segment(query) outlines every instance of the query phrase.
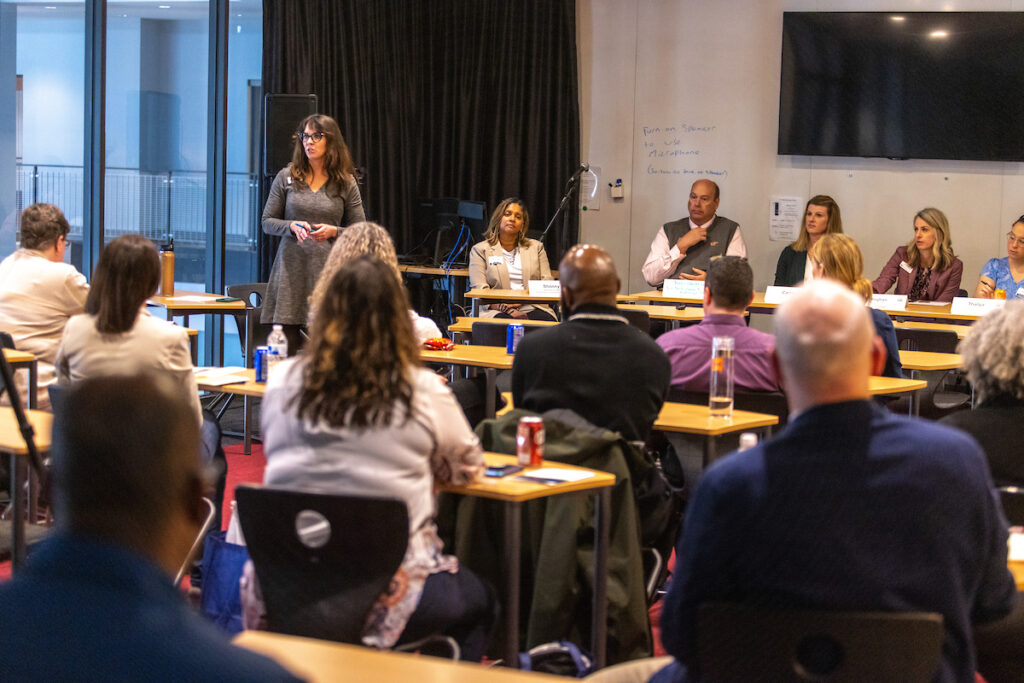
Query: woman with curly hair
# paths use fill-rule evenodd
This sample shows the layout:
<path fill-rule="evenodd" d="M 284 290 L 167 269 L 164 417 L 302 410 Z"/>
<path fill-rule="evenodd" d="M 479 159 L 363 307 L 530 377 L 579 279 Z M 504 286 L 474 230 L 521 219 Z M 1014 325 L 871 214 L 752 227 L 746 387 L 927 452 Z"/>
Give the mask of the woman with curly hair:
<path fill-rule="evenodd" d="M 261 324 L 282 323 L 293 354 L 301 344 L 300 328 L 306 324 L 308 316 L 307 304 L 334 241 L 345 227 L 365 219 L 352 158 L 336 122 L 331 117 L 315 114 L 304 118 L 296 132 L 292 162 L 278 173 L 273 182 L 262 215 L 263 232 L 281 238 L 269 279 L 266 296 L 262 305 Z"/>
<path fill-rule="evenodd" d="M 943 418 L 941 422 L 966 431 L 978 441 L 986 453 L 993 479 L 997 486 L 1024 486 L 1024 404 L 1024 301 L 1010 300 L 999 310 L 988 313 L 971 326 L 969 333 L 961 342 L 958 348 L 978 405 L 972 410 L 959 411 Z"/>
<path fill-rule="evenodd" d="M 480 659 L 494 615 L 492 593 L 473 573 L 459 567 L 456 558 L 443 554 L 435 523 L 435 485 L 446 483 L 467 484 L 483 474 L 482 449 L 451 393 L 439 377 L 421 367 L 405 296 L 393 266 L 373 256 L 360 256 L 336 271 L 325 289 L 312 324 L 310 339 L 300 355 L 283 363 L 268 384 L 261 411 L 266 459 L 265 484 L 311 491 L 380 496 L 404 500 L 409 512 L 409 545 L 401 567 L 391 584 L 390 594 L 380 596 L 364 626 L 362 643 L 383 648 L 441 631 L 459 640 L 465 659 Z"/>
<path fill-rule="evenodd" d="M 949 223 L 944 213 L 936 208 L 928 207 L 918 212 L 914 219 L 914 238 L 905 246 L 898 247 L 873 283 L 873 292 L 884 294 L 896 282 L 894 293 L 900 295 L 907 294 L 910 301 L 937 301 L 950 302 L 959 292 L 963 269 L 962 261 L 954 255 Z"/>
<path fill-rule="evenodd" d="M 327 288 L 335 273 L 352 259 L 365 255 L 372 255 L 382 260 L 394 269 L 396 275 L 401 279 L 394 244 L 387 230 L 378 224 L 365 221 L 350 226 L 342 232 L 332 248 L 319 279 L 310 298 L 310 321 L 314 318 Z M 410 309 L 410 315 L 413 325 L 415 338 L 421 343 L 428 339 L 443 336 L 435 322 L 429 318 L 420 316 Z"/>

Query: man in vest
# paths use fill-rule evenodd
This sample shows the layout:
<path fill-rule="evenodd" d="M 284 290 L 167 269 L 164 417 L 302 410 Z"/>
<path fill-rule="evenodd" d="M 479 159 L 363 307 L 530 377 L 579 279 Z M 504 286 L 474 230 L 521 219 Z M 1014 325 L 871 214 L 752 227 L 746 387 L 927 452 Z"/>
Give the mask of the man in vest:
<path fill-rule="evenodd" d="M 642 268 L 642 273 L 650 286 L 661 286 L 665 279 L 676 278 L 695 280 L 704 280 L 710 261 L 724 255 L 746 257 L 746 249 L 738 223 L 716 214 L 720 197 L 718 184 L 710 180 L 702 179 L 692 183 L 688 204 L 689 217 L 666 223 L 658 232 L 653 241 L 650 252 Z"/>

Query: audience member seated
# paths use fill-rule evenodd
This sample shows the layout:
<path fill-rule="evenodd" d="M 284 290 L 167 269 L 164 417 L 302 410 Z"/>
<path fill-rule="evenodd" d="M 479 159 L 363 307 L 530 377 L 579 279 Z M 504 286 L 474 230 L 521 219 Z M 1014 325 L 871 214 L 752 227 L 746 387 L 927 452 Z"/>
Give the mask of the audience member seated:
<path fill-rule="evenodd" d="M 779 387 L 771 363 L 771 351 L 775 343 L 772 335 L 748 327 L 744 319 L 747 309 L 753 298 L 753 275 L 751 267 L 744 257 L 726 256 L 712 262 L 708 271 L 704 296 L 704 317 L 699 324 L 669 332 L 659 337 L 657 343 L 669 357 L 672 372 L 671 387 L 676 390 L 705 392 L 709 390 L 712 341 L 714 337 L 732 337 L 734 341 L 734 379 L 737 390 L 756 391 L 777 391 Z"/>
<path fill-rule="evenodd" d="M 1009 301 L 1004 308 L 988 313 L 976 322 L 958 348 L 977 402 L 975 409 L 955 412 L 940 421 L 965 431 L 975 438 L 986 453 L 993 478 L 998 486 L 1024 486 L 1024 362 L 1024 301 Z"/>
<path fill-rule="evenodd" d="M 873 284 L 874 293 L 884 294 L 896 283 L 894 294 L 908 296 L 909 301 L 935 301 L 950 302 L 958 295 L 962 278 L 963 264 L 953 253 L 951 235 L 948 220 L 942 211 L 929 207 L 917 213 L 914 220 L 914 238 L 905 246 L 898 247 Z"/>
<path fill-rule="evenodd" d="M 1024 214 L 1013 223 L 1010 231 L 1007 235 L 1007 257 L 989 259 L 983 268 L 974 296 L 980 298 L 993 298 L 996 289 L 1000 289 L 1008 299 L 1020 298 L 1024 297 Z"/>
<path fill-rule="evenodd" d="M 548 258 L 542 242 L 528 238 L 529 215 L 524 202 L 517 198 L 506 198 L 500 202 L 490 218 L 484 241 L 478 243 L 471 248 L 469 263 L 469 279 L 471 289 L 502 289 L 527 290 L 529 280 L 552 280 Z M 558 320 L 549 306 L 542 304 L 497 303 L 481 306 L 480 313 L 481 317 L 526 318 L 540 320 Z"/>
<path fill-rule="evenodd" d="M 778 260 L 775 276 L 774 285 L 790 287 L 796 286 L 812 277 L 811 267 L 807 258 L 807 252 L 823 234 L 843 233 L 840 209 L 834 199 L 825 195 L 816 195 L 809 200 L 805 208 L 805 217 L 798 239 L 783 249 Z"/>
<path fill-rule="evenodd" d="M 203 421 L 186 328 L 152 316 L 145 308 L 146 299 L 156 294 L 160 277 L 159 256 L 151 241 L 140 235 L 129 234 L 118 237 L 103 248 L 95 267 L 91 288 L 85 303 L 85 313 L 71 318 L 68 322 L 58 349 L 56 365 L 59 378 L 64 384 L 88 378 L 147 371 L 159 371 L 173 378 L 183 399 L 190 403 L 198 425 Z"/>
<path fill-rule="evenodd" d="M 873 293 L 871 283 L 863 275 L 863 260 L 860 248 L 852 238 L 842 234 L 825 235 L 810 249 L 808 257 L 811 261 L 815 278 L 823 277 L 834 280 L 850 288 L 862 297 L 865 302 L 870 302 Z M 882 376 L 902 377 L 902 366 L 900 360 L 898 342 L 891 319 L 885 311 L 868 307 L 868 309 L 877 335 L 882 339 L 886 352 L 886 358 L 881 372 Z"/>
<path fill-rule="evenodd" d="M 265 484 L 310 491 L 391 497 L 405 501 L 409 514 L 409 549 L 388 595 L 382 595 L 368 617 L 362 639 L 366 645 L 385 648 L 441 632 L 458 639 L 464 659 L 481 659 L 495 614 L 491 590 L 468 570 L 460 569 L 456 558 L 443 554 L 435 523 L 435 486 L 440 483 L 470 483 L 483 474 L 482 450 L 451 393 L 438 376 L 419 366 L 419 355 L 404 291 L 393 266 L 370 255 L 349 261 L 333 275 L 318 306 L 309 341 L 297 358 L 283 362 L 269 382 L 260 413 L 267 464 Z"/>
<path fill-rule="evenodd" d="M 0 262 L 0 331 L 10 333 L 17 349 L 35 354 L 37 362 L 37 390 L 38 408 L 49 409 L 49 399 L 46 387 L 57 379 L 54 367 L 58 346 L 65 326 L 70 317 L 83 312 L 89 287 L 84 276 L 64 260 L 70 226 L 59 208 L 51 204 L 33 204 L 22 211 L 20 227 L 21 248 Z M 27 405 L 26 373 L 18 372 L 16 380 L 23 405 Z"/>
<path fill-rule="evenodd" d="M 665 279 L 674 278 L 696 280 L 704 280 L 711 261 L 725 255 L 746 256 L 746 248 L 738 223 L 716 214 L 720 201 L 720 189 L 716 183 L 708 179 L 699 179 L 692 184 L 688 201 L 688 216 L 665 224 L 655 235 L 648 255 L 642 267 L 642 273 L 649 286 L 661 287 Z"/>
<path fill-rule="evenodd" d="M 662 407 L 670 378 L 670 361 L 655 341 L 632 325 L 616 309 L 616 299 L 621 283 L 610 255 L 602 248 L 592 245 L 576 245 L 570 249 L 560 263 L 561 301 L 566 322 L 523 336 L 515 355 L 512 371 L 513 405 L 538 413 L 557 408 L 570 409 L 593 424 L 619 433 L 632 442 L 645 440 Z"/>
<path fill-rule="evenodd" d="M 314 318 L 316 310 L 323 298 L 324 292 L 337 270 L 356 257 L 369 254 L 375 256 L 394 268 L 396 276 L 401 280 L 394 244 L 386 229 L 376 223 L 365 221 L 350 226 L 341 232 L 334 244 L 310 298 L 310 319 Z M 419 343 L 442 335 L 435 322 L 429 318 L 420 316 L 410 308 L 410 315 L 414 329 L 414 335 Z"/>
<path fill-rule="evenodd" d="M 1008 528 L 994 496 L 983 452 L 973 440 L 955 429 L 893 414 L 869 400 L 869 375 L 877 374 L 886 357 L 860 297 L 833 282 L 814 281 L 780 305 L 773 319 L 776 342 L 774 357 L 790 406 L 791 421 L 776 436 L 746 451 L 723 458 L 708 469 L 691 499 L 661 620 L 663 644 L 677 660 L 651 680 L 697 680 L 698 606 L 710 602 L 730 602 L 753 606 L 840 610 L 924 611 L 942 614 L 946 636 L 941 667 L 934 681 L 974 682 L 975 660 L 970 625 L 999 620 L 1012 611 L 1017 591 L 1006 565 Z"/>
<path fill-rule="evenodd" d="M 224 634 L 192 612 L 171 580 L 186 557 L 203 520 L 197 427 L 191 407 L 171 381 L 162 376 L 114 376 L 81 382 L 70 392 L 62 419 L 54 424 L 54 486 L 57 532 L 32 553 L 24 570 L 0 586 L 0 656 L 5 681 L 137 680 L 244 681 L 298 681 L 273 661 L 230 645 Z"/>

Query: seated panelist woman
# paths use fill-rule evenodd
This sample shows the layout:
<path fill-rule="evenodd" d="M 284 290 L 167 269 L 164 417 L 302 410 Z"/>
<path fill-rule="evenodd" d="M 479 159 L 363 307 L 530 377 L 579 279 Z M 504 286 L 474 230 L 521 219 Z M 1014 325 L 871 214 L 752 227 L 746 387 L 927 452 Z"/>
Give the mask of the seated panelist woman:
<path fill-rule="evenodd" d="M 909 301 L 937 301 L 950 302 L 959 292 L 963 268 L 961 260 L 954 255 L 948 220 L 941 210 L 929 207 L 917 213 L 914 220 L 914 238 L 905 246 L 898 247 L 873 284 L 874 293 L 883 294 L 896 282 L 894 294 L 907 295 Z"/>
<path fill-rule="evenodd" d="M 479 242 L 471 249 L 469 266 L 470 288 L 475 289 L 504 289 L 527 290 L 529 280 L 552 280 L 549 262 L 543 244 L 526 236 L 529 225 L 529 215 L 522 200 L 517 198 L 506 198 L 500 202 L 490 218 L 484 241 Z M 526 318 L 538 320 L 557 320 L 550 307 L 540 304 L 499 303 L 481 307 L 481 315 L 485 317 Z"/>
<path fill-rule="evenodd" d="M 990 259 L 983 268 L 974 296 L 980 298 L 993 298 L 995 290 L 1000 289 L 1008 299 L 1024 298 L 1024 214 L 1013 223 L 1010 231 L 1007 235 L 1007 257 Z"/>
<path fill-rule="evenodd" d="M 774 285 L 792 287 L 812 277 L 811 267 L 807 257 L 808 251 L 823 235 L 843 232 L 839 205 L 828 195 L 816 195 L 807 202 L 804 222 L 797 240 L 784 248 L 779 257 L 776 270 Z"/>

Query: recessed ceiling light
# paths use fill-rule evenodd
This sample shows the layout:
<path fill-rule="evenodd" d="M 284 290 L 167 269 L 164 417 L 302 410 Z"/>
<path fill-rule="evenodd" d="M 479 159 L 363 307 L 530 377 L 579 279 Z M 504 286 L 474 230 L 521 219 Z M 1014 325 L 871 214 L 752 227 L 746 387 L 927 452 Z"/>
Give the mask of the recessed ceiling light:
<path fill-rule="evenodd" d="M 898 23 L 905 22 L 905 17 L 900 15 L 892 15 L 894 16 L 890 16 L 890 21 Z"/>
<path fill-rule="evenodd" d="M 949 36 L 948 31 L 944 30 L 934 30 L 929 33 L 929 38 L 945 38 Z"/>
<path fill-rule="evenodd" d="M 159 5 L 158 8 L 161 9 L 170 9 L 170 6 L 168 5 Z"/>

